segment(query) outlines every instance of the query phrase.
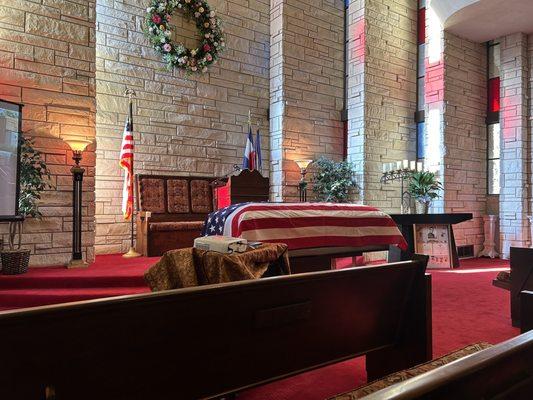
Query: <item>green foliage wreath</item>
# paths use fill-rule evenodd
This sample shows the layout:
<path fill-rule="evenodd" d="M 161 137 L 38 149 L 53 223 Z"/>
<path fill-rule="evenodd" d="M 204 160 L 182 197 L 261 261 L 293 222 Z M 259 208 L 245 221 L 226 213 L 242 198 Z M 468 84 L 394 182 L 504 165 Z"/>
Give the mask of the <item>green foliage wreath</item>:
<path fill-rule="evenodd" d="M 216 62 L 225 46 L 225 41 L 220 20 L 205 0 L 151 0 L 150 5 L 147 9 L 145 33 L 153 45 L 155 50 L 161 53 L 168 69 L 177 68 L 184 70 L 188 73 L 205 73 L 210 65 Z M 174 43 L 171 39 L 172 34 L 170 26 L 171 17 L 176 10 L 182 11 L 185 17 L 194 19 L 202 39 L 198 48 L 188 49 L 181 43 Z"/>

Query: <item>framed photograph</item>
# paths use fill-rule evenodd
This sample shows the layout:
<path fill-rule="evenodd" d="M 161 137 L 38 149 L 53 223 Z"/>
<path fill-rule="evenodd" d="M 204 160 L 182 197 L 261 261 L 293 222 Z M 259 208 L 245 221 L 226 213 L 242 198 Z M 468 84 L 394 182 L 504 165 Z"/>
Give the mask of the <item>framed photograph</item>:
<path fill-rule="evenodd" d="M 429 256 L 428 268 L 452 268 L 452 250 L 450 225 L 444 224 L 420 224 L 414 225 L 415 247 L 415 252 Z"/>
<path fill-rule="evenodd" d="M 0 221 L 7 221 L 15 219 L 18 214 L 18 206 L 20 187 L 19 183 L 20 169 L 20 139 L 22 124 L 22 105 L 6 101 L 0 100 L 0 189 Z"/>

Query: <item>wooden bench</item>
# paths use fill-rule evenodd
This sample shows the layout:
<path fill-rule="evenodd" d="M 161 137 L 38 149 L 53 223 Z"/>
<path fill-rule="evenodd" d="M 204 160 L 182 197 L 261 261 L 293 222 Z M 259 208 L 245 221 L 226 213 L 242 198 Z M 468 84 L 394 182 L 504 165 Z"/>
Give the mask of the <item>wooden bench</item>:
<path fill-rule="evenodd" d="M 497 279 L 493 279 L 493 285 L 510 291 L 510 301 L 512 325 L 516 327 L 521 327 L 521 292 L 525 290 L 533 290 L 533 249 L 529 248 L 510 247 L 510 281 L 503 282 Z"/>
<path fill-rule="evenodd" d="M 0 342 L 3 346 L 0 361 L 0 399 L 27 400 L 47 398 L 86 400 L 136 400 L 200 399 L 230 393 L 365 354 L 368 374 L 372 379 L 431 359 L 431 323 L 430 276 L 425 276 L 426 256 L 413 261 L 377 266 L 318 272 L 209 286 L 43 307 L 24 311 L 0 313 Z"/>
<path fill-rule="evenodd" d="M 201 236 L 201 230 L 207 214 L 213 210 L 213 196 L 211 184 L 214 178 L 210 177 L 188 177 L 168 175 L 142 175 L 136 175 L 137 224 L 136 237 L 136 250 L 145 256 L 160 256 L 166 251 L 180 248 L 191 247 L 195 238 Z"/>
<path fill-rule="evenodd" d="M 329 400 L 352 400 L 360 398 L 366 400 L 439 400 L 462 399 L 476 400 L 489 399 L 528 400 L 532 398 L 533 390 L 533 330 L 507 341 L 480 351 L 450 363 L 362 397 L 358 397 L 355 392 L 340 395 Z"/>

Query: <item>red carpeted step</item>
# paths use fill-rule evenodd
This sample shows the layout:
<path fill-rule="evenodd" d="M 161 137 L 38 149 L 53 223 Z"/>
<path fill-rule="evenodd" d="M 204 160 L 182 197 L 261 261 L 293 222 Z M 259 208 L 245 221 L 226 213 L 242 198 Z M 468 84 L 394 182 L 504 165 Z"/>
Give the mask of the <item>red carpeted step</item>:
<path fill-rule="evenodd" d="M 0 291 L 0 307 L 6 309 L 21 308 L 63 303 L 109 297 L 143 293 L 150 292 L 147 287 L 115 287 L 111 288 L 96 288 L 78 289 L 74 290 L 70 289 L 24 289 L 4 290 Z"/>
<path fill-rule="evenodd" d="M 126 259 L 119 255 L 99 255 L 95 263 L 91 264 L 88 268 L 70 269 L 63 267 L 40 267 L 30 268 L 27 273 L 20 275 L 0 275 L 0 290 L 9 289 L 54 288 L 93 288 L 102 287 L 106 288 L 113 287 L 147 287 L 143 277 L 145 271 L 159 259 L 158 257 L 142 257 Z"/>
<path fill-rule="evenodd" d="M 146 283 L 142 274 L 127 276 L 88 275 L 73 276 L 67 275 L 63 272 L 51 271 L 47 274 L 40 271 L 37 273 L 30 272 L 24 275 L 8 276 L 0 276 L 0 290 L 11 289 L 33 289 L 62 288 L 66 289 L 104 287 L 146 287 Z"/>

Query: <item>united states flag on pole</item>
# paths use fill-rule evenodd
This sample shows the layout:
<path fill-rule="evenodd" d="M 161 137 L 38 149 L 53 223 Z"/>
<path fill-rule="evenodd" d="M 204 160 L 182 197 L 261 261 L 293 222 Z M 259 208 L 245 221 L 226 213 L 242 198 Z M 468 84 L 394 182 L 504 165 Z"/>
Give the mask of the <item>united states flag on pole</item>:
<path fill-rule="evenodd" d="M 246 145 L 243 160 L 242 168 L 245 169 L 254 170 L 256 167 L 256 157 L 252 130 L 250 125 Z"/>
<path fill-rule="evenodd" d="M 133 166 L 134 142 L 131 122 L 128 117 L 124 129 L 119 162 L 121 168 L 123 168 L 125 172 L 124 177 L 123 193 L 122 210 L 124 219 L 128 220 L 132 217 L 133 209 Z"/>

